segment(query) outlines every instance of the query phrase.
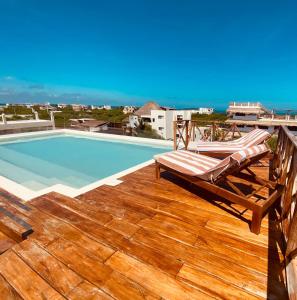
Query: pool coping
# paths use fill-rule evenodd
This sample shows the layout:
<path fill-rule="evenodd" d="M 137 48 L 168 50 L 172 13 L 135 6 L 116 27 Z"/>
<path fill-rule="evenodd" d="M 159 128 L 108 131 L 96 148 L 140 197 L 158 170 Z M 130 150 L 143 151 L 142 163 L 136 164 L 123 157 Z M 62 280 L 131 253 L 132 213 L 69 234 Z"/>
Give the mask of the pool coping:
<path fill-rule="evenodd" d="M 114 174 L 82 187 L 78 189 L 62 184 L 56 184 L 38 191 L 34 191 L 5 177 L 0 175 L 0 187 L 12 194 L 26 201 L 29 201 L 40 196 L 52 192 L 56 192 L 71 197 L 77 197 L 77 196 L 104 185 L 115 186 L 123 182 L 120 178 L 138 170 L 153 163 L 154 159 L 151 159 Z M 8 141 L 24 137 L 24 138 L 50 136 L 57 134 L 67 134 L 112 141 L 127 142 L 129 143 L 155 146 L 172 147 L 174 142 L 166 140 L 160 140 L 147 138 L 143 138 L 102 133 L 88 132 L 69 129 L 56 129 L 54 130 L 9 134 L 0 136 L 0 142 Z"/>

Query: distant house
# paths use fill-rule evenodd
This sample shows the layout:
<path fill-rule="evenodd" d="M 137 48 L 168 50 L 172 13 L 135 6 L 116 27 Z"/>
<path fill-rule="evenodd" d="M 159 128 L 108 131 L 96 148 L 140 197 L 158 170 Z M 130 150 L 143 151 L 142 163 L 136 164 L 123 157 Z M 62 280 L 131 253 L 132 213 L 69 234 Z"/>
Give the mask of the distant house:
<path fill-rule="evenodd" d="M 297 115 L 293 115 L 289 113 L 285 115 L 277 115 L 272 111 L 264 107 L 261 103 L 257 102 L 231 102 L 227 110 L 228 119 L 225 123 L 234 124 L 243 132 L 247 132 L 256 127 L 267 130 L 272 133 L 282 125 L 287 126 L 292 132 L 297 133 Z"/>
<path fill-rule="evenodd" d="M 110 105 L 105 105 L 99 106 L 91 105 L 91 109 L 94 110 L 94 109 L 105 110 L 111 110 L 112 109 Z"/>
<path fill-rule="evenodd" d="M 109 122 L 107 121 L 102 121 L 89 118 L 83 118 L 81 119 L 72 119 L 70 120 L 71 124 L 71 127 L 77 129 L 85 131 L 96 132 L 98 132 L 108 130 L 108 126 Z"/>
<path fill-rule="evenodd" d="M 205 114 L 209 115 L 213 113 L 214 111 L 214 109 L 212 108 L 208 108 L 200 107 L 198 111 L 199 114 Z"/>
<path fill-rule="evenodd" d="M 144 123 L 151 125 L 152 121 L 151 111 L 154 110 L 161 110 L 161 108 L 156 102 L 150 101 L 152 102 L 148 102 L 143 106 L 134 112 L 135 117 L 136 116 Z"/>
<path fill-rule="evenodd" d="M 131 114 L 135 112 L 136 108 L 133 106 L 125 106 L 123 109 L 123 113 L 126 114 Z"/>
<path fill-rule="evenodd" d="M 50 103 L 45 103 L 47 104 L 42 104 L 38 105 L 40 110 L 47 110 L 48 111 L 57 109 L 55 107 L 50 105 Z"/>
<path fill-rule="evenodd" d="M 191 120 L 192 114 L 198 113 L 199 114 L 203 113 L 211 114 L 214 110 L 211 108 L 189 109 L 178 110 L 170 107 L 160 107 L 157 103 L 153 102 L 148 102 L 138 110 L 134 112 L 134 114 L 129 116 L 129 127 L 134 128 L 138 126 L 140 122 L 144 123 L 151 126 L 162 138 L 167 139 L 173 139 L 173 121 Z"/>
<path fill-rule="evenodd" d="M 257 119 L 266 114 L 271 114 L 271 111 L 270 111 L 266 108 L 259 102 L 231 102 L 227 110 L 228 117 L 233 119 L 234 120 L 256 121 Z"/>
<path fill-rule="evenodd" d="M 61 103 L 62 104 L 58 104 L 57 107 L 61 109 L 65 108 L 69 105 L 65 104 Z"/>
<path fill-rule="evenodd" d="M 71 105 L 73 110 L 78 112 L 84 110 L 85 110 L 89 107 L 87 105 L 77 104 L 73 104 Z"/>

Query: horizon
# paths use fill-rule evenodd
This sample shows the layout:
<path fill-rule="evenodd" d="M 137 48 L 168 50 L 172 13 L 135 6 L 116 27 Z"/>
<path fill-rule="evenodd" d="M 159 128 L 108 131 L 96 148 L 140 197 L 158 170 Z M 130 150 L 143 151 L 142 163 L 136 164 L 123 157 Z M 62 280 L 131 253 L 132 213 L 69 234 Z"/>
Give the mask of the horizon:
<path fill-rule="evenodd" d="M 0 58 L 0 102 L 17 103 L 31 102 L 76 103 L 99 105 L 105 104 L 114 106 L 129 105 L 140 106 L 151 99 L 164 106 L 181 107 L 213 107 L 219 110 L 225 109 L 230 101 L 257 101 L 270 108 L 280 110 L 297 109 L 296 100 L 297 61 L 296 57 L 297 45 L 294 35 L 297 29 L 297 3 L 293 1 L 258 1 L 254 0 L 244 3 L 233 0 L 224 1 L 214 0 L 207 3 L 203 1 L 150 1 L 90 1 L 35 1 L 8 0 L 0 3 L 0 27 L 1 37 Z"/>

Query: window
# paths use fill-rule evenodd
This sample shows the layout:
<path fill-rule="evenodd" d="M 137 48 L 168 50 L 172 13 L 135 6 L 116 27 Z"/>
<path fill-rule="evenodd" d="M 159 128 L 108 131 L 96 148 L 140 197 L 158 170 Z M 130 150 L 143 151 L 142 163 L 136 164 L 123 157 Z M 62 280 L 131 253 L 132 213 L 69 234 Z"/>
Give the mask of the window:
<path fill-rule="evenodd" d="M 163 119 L 165 117 L 161 115 L 160 116 L 159 114 L 158 119 Z"/>
<path fill-rule="evenodd" d="M 158 130 L 162 131 L 164 128 L 165 127 L 158 127 Z"/>
<path fill-rule="evenodd" d="M 177 120 L 179 121 L 183 120 L 183 116 L 181 115 L 177 115 Z"/>

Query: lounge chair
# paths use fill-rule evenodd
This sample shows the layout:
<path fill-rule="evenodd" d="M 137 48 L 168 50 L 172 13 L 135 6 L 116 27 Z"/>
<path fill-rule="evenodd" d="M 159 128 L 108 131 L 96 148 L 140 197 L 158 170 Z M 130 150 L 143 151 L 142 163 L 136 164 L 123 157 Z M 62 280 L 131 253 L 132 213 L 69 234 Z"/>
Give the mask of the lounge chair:
<path fill-rule="evenodd" d="M 225 157 L 229 155 L 238 151 L 246 149 L 252 146 L 258 145 L 266 141 L 270 138 L 270 134 L 266 131 L 261 129 L 255 129 L 250 132 L 244 136 L 238 139 L 232 141 L 222 142 L 205 142 L 201 141 L 197 142 L 190 142 L 186 150 L 192 151 L 210 156 L 221 157 Z"/>
<path fill-rule="evenodd" d="M 180 150 L 169 152 L 155 156 L 156 178 L 160 179 L 160 170 L 164 169 L 191 183 L 216 194 L 234 203 L 236 203 L 252 211 L 251 231 L 259 235 L 262 219 L 270 206 L 278 199 L 281 194 L 282 188 L 277 183 L 257 177 L 248 167 L 254 163 L 265 157 L 270 152 L 265 143 L 236 152 L 222 160 L 188 151 L 184 150 Z M 247 194 L 240 190 L 238 186 L 227 177 L 230 175 L 235 176 L 251 182 L 259 184 L 260 188 L 255 189 Z M 274 191 L 265 199 L 257 194 L 264 188 L 268 188 Z M 241 172 L 245 170 L 248 172 Z"/>

